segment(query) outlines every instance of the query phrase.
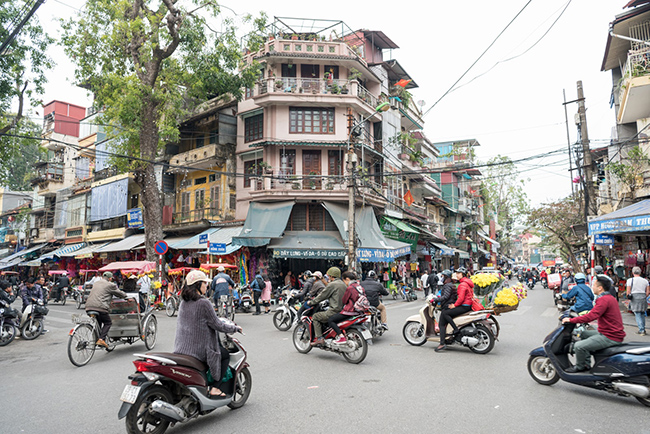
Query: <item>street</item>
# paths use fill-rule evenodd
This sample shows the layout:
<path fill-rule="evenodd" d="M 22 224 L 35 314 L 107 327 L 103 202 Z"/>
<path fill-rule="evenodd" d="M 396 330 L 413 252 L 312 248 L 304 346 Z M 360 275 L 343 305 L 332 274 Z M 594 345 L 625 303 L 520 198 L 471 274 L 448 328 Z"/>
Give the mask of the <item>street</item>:
<path fill-rule="evenodd" d="M 410 346 L 403 339 L 401 329 L 406 318 L 416 313 L 422 305 L 422 292 L 417 302 L 387 301 L 389 331 L 371 345 L 366 359 L 359 365 L 348 364 L 341 356 L 318 350 L 302 355 L 296 351 L 291 340 L 291 332 L 279 332 L 272 324 L 272 315 L 237 314 L 236 321 L 247 334 L 240 338 L 248 352 L 253 380 L 252 392 L 246 405 L 238 410 L 220 409 L 205 417 L 170 429 L 168 433 L 258 433 L 347 431 L 355 433 L 380 432 L 520 432 L 533 433 L 566 432 L 589 433 L 622 432 L 649 432 L 650 409 L 634 400 L 561 382 L 549 387 L 540 385 L 531 379 L 525 367 L 529 351 L 541 344 L 544 337 L 557 326 L 557 315 L 550 292 L 538 284 L 517 310 L 500 316 L 501 335 L 492 352 L 486 355 L 477 355 L 462 347 L 454 346 L 441 353 L 434 352 L 435 344 L 430 342 L 421 347 Z M 31 342 L 19 339 L 0 349 L 2 433 L 125 433 L 124 420 L 118 420 L 119 398 L 130 374 L 134 372 L 132 354 L 147 352 L 141 341 L 128 348 L 119 345 L 111 354 L 99 350 L 87 366 L 76 369 L 67 358 L 67 335 L 72 327 L 70 315 L 79 312 L 71 301 L 64 306 L 51 304 L 45 327 L 51 331 Z M 161 311 L 156 314 L 159 325 L 157 351 L 172 351 L 176 317 L 170 318 Z M 635 327 L 626 327 L 626 341 L 650 341 L 649 337 L 634 336 Z M 634 324 L 632 315 L 624 314 L 625 324 Z"/>

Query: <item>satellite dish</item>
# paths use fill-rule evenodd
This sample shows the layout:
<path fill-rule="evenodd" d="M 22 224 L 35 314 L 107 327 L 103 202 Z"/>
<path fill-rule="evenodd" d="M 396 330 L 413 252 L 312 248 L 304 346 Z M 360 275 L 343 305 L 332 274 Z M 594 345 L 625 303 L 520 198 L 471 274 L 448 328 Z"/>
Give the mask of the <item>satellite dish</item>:
<path fill-rule="evenodd" d="M 420 100 L 416 102 L 418 103 L 417 104 L 421 107 L 422 107 L 427 104 L 425 102 L 424 100 Z"/>

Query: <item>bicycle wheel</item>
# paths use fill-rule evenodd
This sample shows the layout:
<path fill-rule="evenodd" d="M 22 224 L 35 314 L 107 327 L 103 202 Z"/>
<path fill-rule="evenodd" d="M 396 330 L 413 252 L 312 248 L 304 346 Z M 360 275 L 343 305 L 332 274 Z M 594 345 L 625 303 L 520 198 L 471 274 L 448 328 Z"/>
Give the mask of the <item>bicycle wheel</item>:
<path fill-rule="evenodd" d="M 155 346 L 157 337 L 157 320 L 153 315 L 148 318 L 143 327 L 144 331 L 143 339 L 145 343 L 146 349 L 151 350 Z"/>
<path fill-rule="evenodd" d="M 96 347 L 96 337 L 92 326 L 88 324 L 79 324 L 73 331 L 69 338 L 67 352 L 68 352 L 68 356 L 72 364 L 78 367 L 86 365 L 93 357 Z"/>
<path fill-rule="evenodd" d="M 172 317 L 175 313 L 177 308 L 176 305 L 176 301 L 174 297 L 170 298 L 166 301 L 166 313 L 168 317 Z"/>

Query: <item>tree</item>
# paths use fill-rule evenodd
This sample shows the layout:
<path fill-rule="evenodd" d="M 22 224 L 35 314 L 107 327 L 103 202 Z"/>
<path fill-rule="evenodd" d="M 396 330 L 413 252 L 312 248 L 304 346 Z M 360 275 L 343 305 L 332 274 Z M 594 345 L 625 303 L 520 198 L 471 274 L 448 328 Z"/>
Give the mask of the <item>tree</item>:
<path fill-rule="evenodd" d="M 36 97 L 44 92 L 43 86 L 47 81 L 46 73 L 53 67 L 54 63 L 47 54 L 48 47 L 55 41 L 45 34 L 36 17 L 32 16 L 9 44 L 4 53 L 0 53 L 0 136 L 16 128 L 25 114 L 27 101 L 34 105 L 40 104 Z M 5 41 L 26 12 L 27 6 L 22 2 L 5 0 L 0 2 L 0 41 Z M 2 142 L 0 149 L 0 161 L 5 161 L 7 155 L 11 153 Z M 17 111 L 13 113 L 9 112 L 13 104 L 17 104 Z"/>
<path fill-rule="evenodd" d="M 194 104 L 218 95 L 229 94 L 240 100 L 244 86 L 250 87 L 260 70 L 250 66 L 237 73 L 242 57 L 242 50 L 237 41 L 234 22 L 222 19 L 219 33 L 205 33 L 210 28 L 208 20 L 219 18 L 219 8 L 215 1 L 143 0 L 88 0 L 79 18 L 64 22 L 63 42 L 76 64 L 75 77 L 78 83 L 87 86 L 94 94 L 97 106 L 103 109 L 103 123 L 115 126 L 106 128 L 108 136 L 116 138 L 113 152 L 131 157 L 113 161 L 133 172 L 135 181 L 142 189 L 143 216 L 145 225 L 147 259 L 155 259 L 154 243 L 162 238 L 162 213 L 160 192 L 156 181 L 154 165 L 164 142 L 177 140 L 179 136 L 179 122 Z M 248 40 L 250 50 L 257 50 L 261 39 L 253 37 Z M 260 31 L 265 23 L 265 16 L 252 21 Z"/>
<path fill-rule="evenodd" d="M 572 264 L 577 271 L 581 268 L 574 252 L 575 246 L 586 241 L 583 237 L 576 236 L 571 226 L 584 225 L 582 210 L 584 209 L 584 199 L 581 197 L 570 196 L 555 202 L 544 204 L 532 211 L 528 219 L 528 224 L 532 227 L 540 231 L 545 244 L 558 249 Z"/>
<path fill-rule="evenodd" d="M 643 172 L 650 164 L 650 160 L 647 155 L 638 144 L 627 151 L 627 155 L 621 158 L 621 161 L 615 162 L 610 162 L 606 169 L 630 191 L 634 193 L 635 189 L 643 186 Z"/>
<path fill-rule="evenodd" d="M 522 223 L 531 210 L 525 190 L 525 180 L 520 178 L 519 172 L 510 157 L 498 155 L 488 161 L 481 189 L 481 193 L 486 200 L 485 217 L 493 216 L 496 222 L 504 228 L 500 240 L 503 251 L 509 252 L 512 232 L 517 223 Z"/>
<path fill-rule="evenodd" d="M 33 137 L 38 137 L 41 131 L 39 126 L 27 118 L 23 118 L 14 128 L 16 134 L 5 136 L 0 136 L 0 145 L 3 149 L 3 157 L 0 166 L 0 185 L 8 188 L 14 191 L 27 191 L 32 189 L 29 180 L 34 171 L 33 164 L 44 159 L 47 155 Z"/>

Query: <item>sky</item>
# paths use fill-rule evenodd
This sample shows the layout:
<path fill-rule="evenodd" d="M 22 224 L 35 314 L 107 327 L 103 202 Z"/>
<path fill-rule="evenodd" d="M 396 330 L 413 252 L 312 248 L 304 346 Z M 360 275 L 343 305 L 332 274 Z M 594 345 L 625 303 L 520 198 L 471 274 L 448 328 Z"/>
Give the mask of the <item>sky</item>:
<path fill-rule="evenodd" d="M 221 3 L 224 16 L 232 18 L 247 13 L 266 12 L 269 17 L 293 17 L 342 20 L 352 29 L 381 30 L 401 48 L 384 53 L 385 59 L 396 59 L 420 87 L 410 91 L 426 113 L 424 134 L 433 142 L 475 139 L 481 144 L 476 153 L 479 160 L 484 162 L 500 154 L 516 160 L 539 155 L 543 157 L 518 163 L 521 177 L 526 180 L 525 189 L 533 207 L 571 194 L 568 153 L 545 156 L 547 152 L 568 148 L 563 91 L 568 102 L 577 98 L 576 84 L 580 79 L 583 84 L 591 148 L 606 146 L 615 123 L 615 115 L 609 104 L 612 87 L 611 72 L 601 71 L 609 24 L 622 9 L 627 0 L 502 0 L 495 2 L 480 0 L 455 1 L 415 0 L 407 3 L 383 1 L 359 2 L 332 0 L 325 2 L 272 2 L 257 0 L 242 2 L 226 0 Z M 74 66 L 59 46 L 50 51 L 58 65 L 52 72 L 42 101 L 60 100 L 84 106 L 93 103 L 86 91 L 72 85 Z M 86 2 L 80 0 L 47 0 L 36 13 L 40 22 L 53 37 L 60 35 L 57 19 L 75 16 Z M 569 142 L 577 141 L 577 128 L 573 120 L 578 108 L 575 103 L 567 106 L 569 124 Z M 463 76 L 456 90 L 446 93 Z M 34 108 L 41 117 L 43 109 Z"/>

